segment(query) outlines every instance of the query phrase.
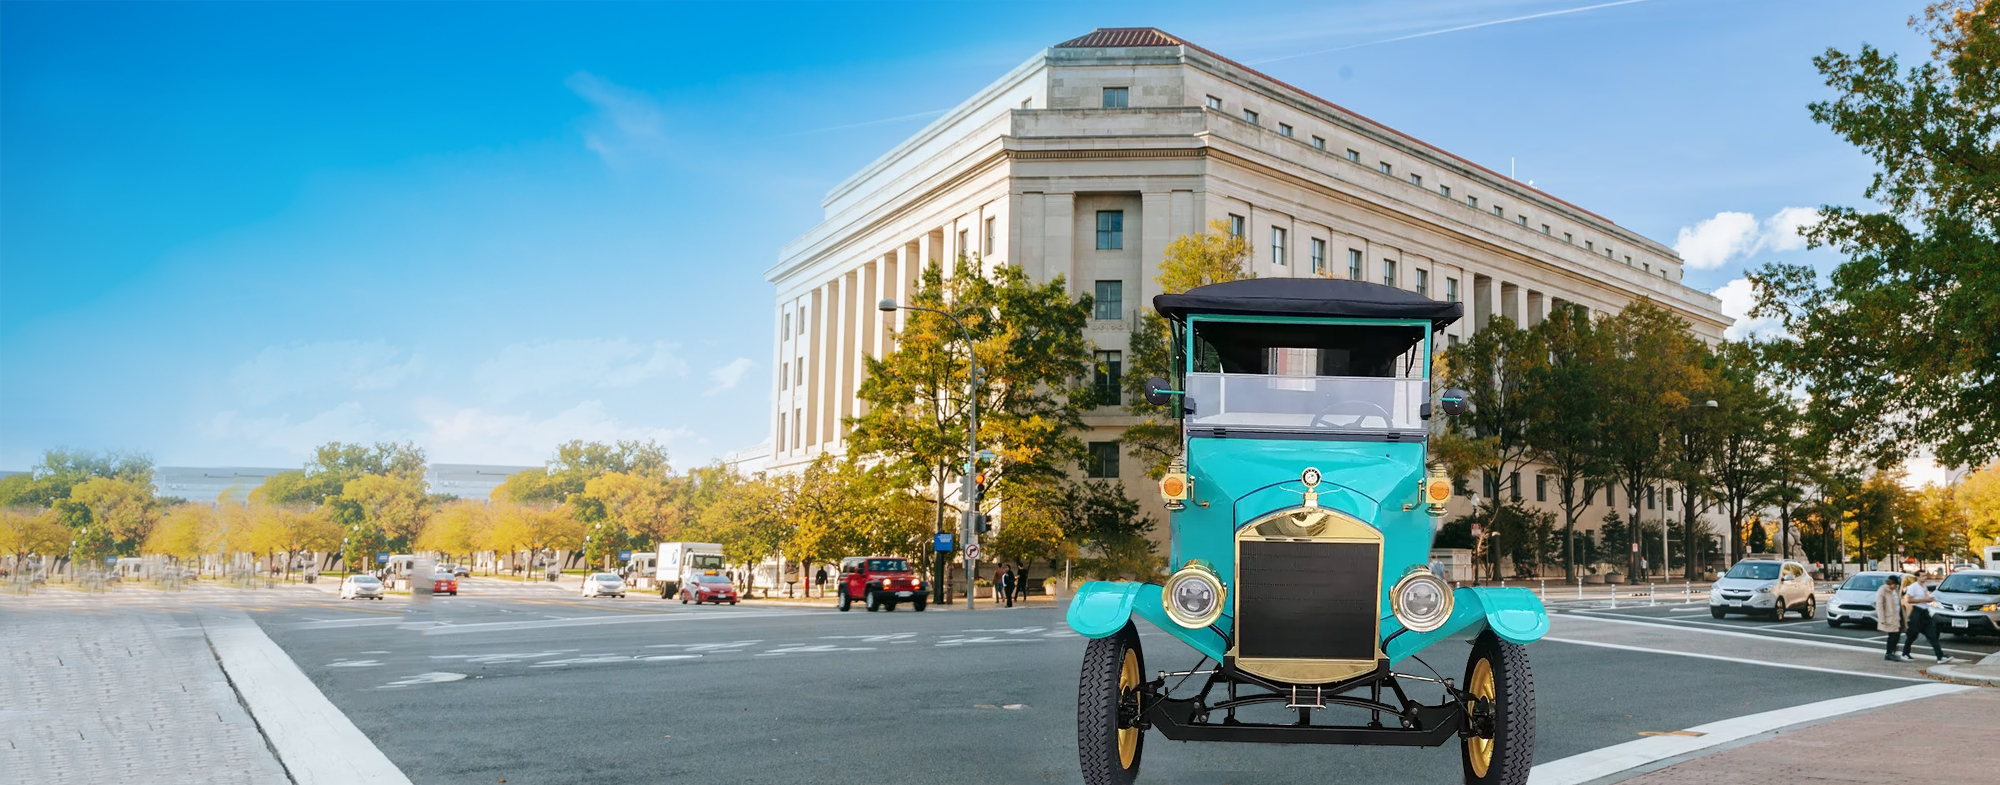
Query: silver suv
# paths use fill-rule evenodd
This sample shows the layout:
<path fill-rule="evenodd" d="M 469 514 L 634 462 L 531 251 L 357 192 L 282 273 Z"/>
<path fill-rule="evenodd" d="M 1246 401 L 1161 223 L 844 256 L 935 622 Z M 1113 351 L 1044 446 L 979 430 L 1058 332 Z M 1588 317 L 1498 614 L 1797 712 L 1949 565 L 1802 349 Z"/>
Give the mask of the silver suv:
<path fill-rule="evenodd" d="M 1732 613 L 1751 615 L 1767 615 L 1777 620 L 1790 611 L 1797 611 L 1803 619 L 1813 619 L 1816 614 L 1813 581 L 1802 563 L 1786 560 L 1747 559 L 1738 563 L 1724 576 L 1716 582 L 1709 595 L 1710 614 L 1719 620 Z"/>
<path fill-rule="evenodd" d="M 1874 626 L 1877 622 L 1875 595 L 1888 577 L 1901 575 L 1901 573 L 1886 571 L 1866 571 L 1853 574 L 1833 592 L 1825 617 L 1829 626 L 1838 627 L 1850 623 L 1859 625 Z"/>
<path fill-rule="evenodd" d="M 1934 590 L 1933 620 L 1939 632 L 1956 634 L 1960 636 L 1987 635 L 2000 635 L 2000 571 L 1992 570 L 1967 569 L 1955 572 L 1944 579 Z"/>

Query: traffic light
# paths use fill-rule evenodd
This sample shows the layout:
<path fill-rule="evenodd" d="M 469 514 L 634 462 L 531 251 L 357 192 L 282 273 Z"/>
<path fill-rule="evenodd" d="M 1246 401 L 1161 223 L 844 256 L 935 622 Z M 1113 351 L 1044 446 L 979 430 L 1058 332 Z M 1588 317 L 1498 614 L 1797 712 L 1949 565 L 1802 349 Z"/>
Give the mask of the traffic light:
<path fill-rule="evenodd" d="M 970 503 L 976 505 L 983 501 L 983 497 L 987 487 L 987 477 L 986 473 L 982 471 L 975 476 L 974 493 Z"/>

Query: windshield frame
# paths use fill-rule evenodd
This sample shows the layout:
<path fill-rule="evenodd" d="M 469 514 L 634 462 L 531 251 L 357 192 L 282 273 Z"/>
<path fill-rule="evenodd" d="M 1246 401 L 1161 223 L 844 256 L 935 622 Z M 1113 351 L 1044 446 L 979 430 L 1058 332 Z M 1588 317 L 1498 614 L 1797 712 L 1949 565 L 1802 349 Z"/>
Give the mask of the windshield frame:
<path fill-rule="evenodd" d="M 2000 591 L 1993 594 L 1987 594 L 1983 592 L 1973 592 L 1962 589 L 1946 589 L 1943 585 L 1956 579 L 1960 579 L 1968 581 L 1982 579 L 2000 581 L 2000 576 L 1984 573 L 1960 572 L 1947 576 L 1934 591 L 1960 593 L 1981 596 L 2000 596 Z"/>
<path fill-rule="evenodd" d="M 1200 323 L 1242 323 L 1414 328 L 1421 331 L 1421 373 L 1413 377 L 1386 377 L 1424 383 L 1429 395 L 1434 373 L 1436 329 L 1428 319 L 1412 319 L 1206 314 L 1189 314 L 1184 321 L 1176 320 L 1171 327 L 1179 332 L 1173 343 L 1177 354 L 1172 363 L 1174 387 L 1184 393 L 1175 397 L 1172 415 L 1179 421 L 1183 441 L 1213 435 L 1219 430 L 1235 434 L 1255 434 L 1261 437 L 1337 441 L 1393 441 L 1426 442 L 1429 435 L 1428 422 L 1415 429 L 1343 430 L 1264 430 L 1252 427 L 1195 427 L 1182 406 L 1198 353 L 1196 332 Z M 1295 378 L 1330 379 L 1381 379 L 1385 377 L 1292 377 Z M 1268 374 L 1220 374 L 1238 377 L 1277 376 Z"/>
<path fill-rule="evenodd" d="M 871 573 L 880 572 L 909 572 L 908 559 L 892 557 L 890 558 L 872 558 L 867 560 L 866 565 L 867 571 Z M 900 566 L 877 566 L 889 563 L 900 563 Z"/>
<path fill-rule="evenodd" d="M 1873 592 L 1879 590 L 1881 586 L 1891 574 L 1887 573 L 1863 573 L 1851 576 L 1838 587 L 1835 591 L 1850 591 Z M 1864 588 L 1853 585 L 1859 581 L 1872 581 L 1874 585 Z"/>

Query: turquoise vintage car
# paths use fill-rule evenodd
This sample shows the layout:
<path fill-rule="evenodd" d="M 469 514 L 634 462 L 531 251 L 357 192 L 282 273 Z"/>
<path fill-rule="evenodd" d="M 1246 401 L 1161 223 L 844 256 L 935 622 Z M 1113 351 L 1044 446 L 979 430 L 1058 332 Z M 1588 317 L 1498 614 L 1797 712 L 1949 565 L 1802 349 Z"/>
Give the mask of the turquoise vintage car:
<path fill-rule="evenodd" d="M 1426 567 L 1452 483 L 1441 471 L 1427 470 L 1429 420 L 1467 410 L 1463 392 L 1429 390 L 1434 339 L 1462 314 L 1462 307 L 1385 285 L 1333 279 L 1247 279 L 1154 298 L 1155 308 L 1172 324 L 1176 379 L 1149 380 L 1147 399 L 1179 414 L 1184 449 L 1159 487 L 1170 511 L 1172 550 L 1165 584 L 1096 581 L 1080 586 L 1068 611 L 1068 625 L 1089 639 L 1079 683 L 1079 744 L 1084 780 L 1092 785 L 1132 782 L 1138 771 L 1146 729 L 1180 741 L 1438 746 L 1459 737 L 1466 783 L 1525 783 L 1533 757 L 1534 693 L 1526 645 L 1545 635 L 1548 617 L 1538 598 L 1523 588 L 1453 587 Z M 1192 670 L 1147 675 L 1134 615 L 1179 639 L 1206 658 Z M 1446 638 L 1473 641 L 1462 681 L 1412 670 L 1411 658 Z M 1419 691 L 1440 695 L 1435 706 L 1410 697 L 1404 682 L 1429 683 Z"/>

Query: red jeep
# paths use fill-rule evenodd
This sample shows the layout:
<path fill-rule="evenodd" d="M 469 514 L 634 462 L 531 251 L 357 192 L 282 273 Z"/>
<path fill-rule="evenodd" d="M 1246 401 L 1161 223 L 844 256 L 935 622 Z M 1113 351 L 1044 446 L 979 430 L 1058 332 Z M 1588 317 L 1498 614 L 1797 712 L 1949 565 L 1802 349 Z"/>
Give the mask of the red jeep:
<path fill-rule="evenodd" d="M 918 613 L 925 610 L 929 594 L 922 579 L 913 574 L 906 559 L 895 557 L 851 557 L 843 560 L 840 567 L 839 594 L 838 606 L 840 611 L 848 611 L 853 603 L 863 602 L 871 612 L 881 609 L 893 612 L 898 603 L 910 602 Z"/>

